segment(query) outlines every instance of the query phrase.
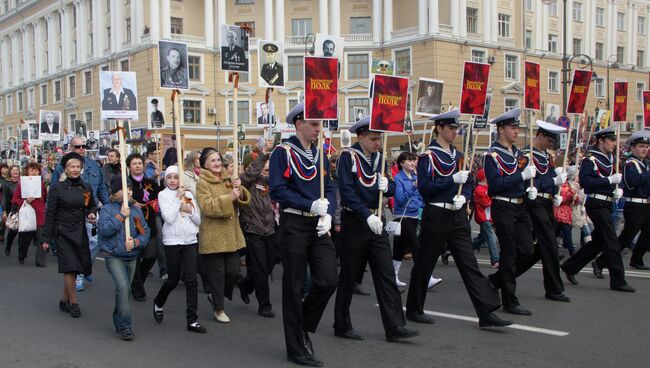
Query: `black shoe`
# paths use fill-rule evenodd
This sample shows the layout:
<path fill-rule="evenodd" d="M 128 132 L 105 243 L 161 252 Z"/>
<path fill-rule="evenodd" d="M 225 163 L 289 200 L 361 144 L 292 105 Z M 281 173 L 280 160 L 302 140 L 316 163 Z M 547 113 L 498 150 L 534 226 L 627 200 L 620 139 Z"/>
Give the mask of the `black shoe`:
<path fill-rule="evenodd" d="M 604 277 L 602 272 L 602 268 L 598 265 L 597 261 L 593 261 L 591 264 L 593 273 L 595 277 L 599 279 L 603 279 Z"/>
<path fill-rule="evenodd" d="M 503 310 L 504 312 L 517 315 L 529 316 L 533 314 L 531 312 L 525 308 L 519 305 L 512 307 L 508 308 L 504 307 Z"/>
<path fill-rule="evenodd" d="M 322 367 L 323 366 L 323 362 L 317 359 L 312 355 L 304 355 L 302 356 L 292 356 L 294 357 L 289 356 L 288 359 L 289 361 L 302 366 L 318 367 Z"/>
<path fill-rule="evenodd" d="M 560 269 L 564 272 L 567 279 L 570 283 L 574 285 L 578 285 L 579 284 L 575 277 L 575 275 L 570 273 L 562 266 L 561 265 Z"/>
<path fill-rule="evenodd" d="M 163 320 L 164 314 L 162 309 L 160 310 L 156 310 L 156 304 L 154 300 L 153 305 L 153 316 L 155 320 L 157 323 L 161 323 Z"/>
<path fill-rule="evenodd" d="M 417 331 L 408 329 L 403 326 L 400 326 L 387 330 L 385 334 L 387 342 L 395 342 L 402 339 L 406 339 L 418 336 L 421 334 Z"/>
<path fill-rule="evenodd" d="M 134 336 L 134 335 L 131 329 L 129 328 L 125 328 L 119 331 L 120 337 L 123 340 L 132 340 Z"/>
<path fill-rule="evenodd" d="M 495 274 L 491 274 L 488 276 L 488 280 L 490 287 L 496 290 L 498 290 L 502 287 L 501 286 L 498 279 Z"/>
<path fill-rule="evenodd" d="M 365 339 L 359 332 L 354 329 L 351 329 L 347 331 L 343 332 L 339 331 L 335 329 L 335 336 L 347 339 L 356 340 L 365 340 Z"/>
<path fill-rule="evenodd" d="M 187 326 L 187 330 L 192 332 L 201 333 L 206 333 L 207 331 L 206 329 L 197 322 Z"/>
<path fill-rule="evenodd" d="M 70 305 L 69 301 L 65 301 L 61 300 L 59 302 L 59 307 L 60 311 L 67 313 L 70 313 Z"/>
<path fill-rule="evenodd" d="M 249 294 L 245 287 L 241 284 L 243 284 L 243 282 L 239 282 L 238 285 L 238 287 L 240 291 L 240 295 L 242 300 L 244 304 L 249 304 L 250 302 Z"/>
<path fill-rule="evenodd" d="M 616 291 L 627 292 L 632 292 L 630 293 L 636 292 L 636 289 L 628 284 L 624 284 L 626 285 L 616 286 L 612 286 L 611 289 Z"/>
<path fill-rule="evenodd" d="M 484 317 L 479 317 L 479 328 L 483 329 L 493 327 L 505 327 L 513 324 L 513 322 L 508 320 L 504 320 L 499 317 L 494 313 L 490 313 L 490 314 Z"/>
<path fill-rule="evenodd" d="M 447 266 L 449 263 L 449 257 L 451 254 L 451 252 L 447 251 L 445 251 L 441 256 L 441 262 L 445 265 Z"/>
<path fill-rule="evenodd" d="M 630 267 L 640 270 L 650 270 L 650 267 L 643 264 L 632 262 L 629 263 Z"/>
<path fill-rule="evenodd" d="M 309 334 L 307 331 L 303 331 L 303 344 L 309 355 L 313 357 L 314 355 L 313 345 L 310 339 Z"/>
<path fill-rule="evenodd" d="M 563 294 L 564 293 L 561 293 L 557 294 L 547 294 L 546 293 L 545 298 L 553 301 L 567 302 L 570 302 L 570 298 Z"/>
<path fill-rule="evenodd" d="M 273 318 L 275 317 L 275 313 L 273 310 L 269 309 L 265 310 L 262 310 L 258 311 L 258 314 L 261 316 L 269 318 Z"/>
<path fill-rule="evenodd" d="M 558 260 L 561 261 L 565 258 L 566 258 L 566 255 L 564 254 L 559 254 L 558 256 Z"/>
<path fill-rule="evenodd" d="M 76 303 L 72 303 L 74 304 L 70 304 L 69 310 L 70 316 L 74 318 L 78 318 L 81 316 L 81 312 L 78 304 Z"/>
<path fill-rule="evenodd" d="M 133 295 L 133 299 L 138 302 L 145 302 L 146 300 L 146 296 L 144 295 Z"/>
<path fill-rule="evenodd" d="M 410 321 L 419 323 L 428 324 L 434 324 L 435 320 L 431 317 L 425 314 L 416 312 L 414 311 L 407 311 L 406 314 L 406 319 L 410 320 Z"/>
<path fill-rule="evenodd" d="M 19 256 L 18 260 L 21 265 L 23 265 L 25 261 L 25 260 L 24 258 L 20 258 Z"/>
<path fill-rule="evenodd" d="M 356 283 L 354 288 L 353 291 L 355 294 L 367 296 L 368 295 L 371 293 L 362 288 L 361 284 Z"/>

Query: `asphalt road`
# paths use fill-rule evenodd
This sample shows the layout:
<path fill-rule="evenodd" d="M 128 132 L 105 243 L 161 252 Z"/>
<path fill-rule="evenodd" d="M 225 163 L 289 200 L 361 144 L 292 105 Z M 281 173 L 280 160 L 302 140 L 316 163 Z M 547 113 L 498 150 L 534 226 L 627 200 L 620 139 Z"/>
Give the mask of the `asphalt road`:
<path fill-rule="evenodd" d="M 452 259 L 448 267 L 440 264 L 434 273 L 445 281 L 428 293 L 426 309 L 436 316 L 436 325 L 408 324 L 422 333 L 420 337 L 401 343 L 386 343 L 373 291 L 371 296 L 355 296 L 352 305 L 353 325 L 368 338 L 364 341 L 350 341 L 335 337 L 332 330 L 334 297 L 331 299 L 318 331 L 312 338 L 317 356 L 330 367 L 647 367 L 649 332 L 648 327 L 648 302 L 650 298 L 650 272 L 628 270 L 628 282 L 638 289 L 637 293 L 629 294 L 610 291 L 608 280 L 596 280 L 588 267 L 578 277 L 580 286 L 566 285 L 567 293 L 572 299 L 571 304 L 545 301 L 539 265 L 519 279 L 518 296 L 522 304 L 533 312 L 533 316 L 524 317 L 499 314 L 516 322 L 518 326 L 497 331 L 480 331 L 471 304 Z M 18 265 L 15 248 L 11 257 L 0 256 L 0 367 L 184 367 L 294 367 L 286 360 L 281 315 L 281 266 L 274 269 L 275 281 L 271 281 L 271 298 L 277 317 L 269 319 L 258 316 L 254 296 L 250 305 L 244 305 L 238 297 L 226 304 L 226 310 L 233 323 L 226 325 L 213 321 L 205 294 L 199 293 L 199 319 L 209 332 L 203 336 L 185 331 L 184 287 L 180 285 L 171 295 L 165 308 L 165 321 L 159 325 L 152 319 L 151 299 L 162 283 L 155 277 L 147 281 L 148 298 L 146 303 L 132 302 L 135 338 L 132 342 L 121 341 L 112 328 L 111 315 L 114 301 L 113 284 L 101 259 L 95 266 L 95 280 L 79 297 L 83 316 L 76 320 L 57 310 L 63 279 L 56 271 L 56 260 L 52 256 L 46 269 L 33 267 L 33 247 L 25 265 Z M 484 274 L 492 273 L 484 250 L 478 254 Z M 407 283 L 411 262 L 404 262 L 400 278 Z M 368 291 L 372 289 L 371 275 L 367 272 L 363 284 Z"/>

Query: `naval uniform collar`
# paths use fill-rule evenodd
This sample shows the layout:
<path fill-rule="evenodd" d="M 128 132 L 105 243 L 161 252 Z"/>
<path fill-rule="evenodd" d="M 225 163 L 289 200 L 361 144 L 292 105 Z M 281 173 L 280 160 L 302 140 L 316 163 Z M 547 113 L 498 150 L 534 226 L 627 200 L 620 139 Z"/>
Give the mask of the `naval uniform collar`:
<path fill-rule="evenodd" d="M 316 163 L 318 159 L 319 155 L 318 147 L 312 143 L 310 147 L 308 152 L 305 150 L 300 141 L 296 136 L 291 136 L 286 142 L 291 148 L 293 150 L 297 152 L 302 156 L 307 159 L 309 159 L 312 163 Z"/>
<path fill-rule="evenodd" d="M 594 146 L 590 148 L 588 152 L 592 154 L 602 156 L 600 157 L 605 158 L 611 162 L 613 159 L 613 155 L 612 153 L 608 154 L 608 155 L 599 150 L 597 147 Z"/>
<path fill-rule="evenodd" d="M 631 155 L 628 159 L 628 161 L 632 161 L 631 160 L 638 162 L 645 170 L 647 168 L 644 160 L 640 158 L 635 156 L 636 155 Z"/>
<path fill-rule="evenodd" d="M 499 152 L 501 152 L 510 156 L 516 159 L 518 150 L 516 146 L 514 145 L 511 146 L 511 149 L 509 149 L 497 141 L 495 141 L 492 146 L 493 149 Z"/>
<path fill-rule="evenodd" d="M 446 154 L 453 160 L 456 156 L 456 152 L 457 152 L 454 146 L 450 144 L 449 149 L 446 149 L 441 146 L 436 140 L 432 140 L 428 148 L 431 151 L 438 152 L 442 152 Z"/>

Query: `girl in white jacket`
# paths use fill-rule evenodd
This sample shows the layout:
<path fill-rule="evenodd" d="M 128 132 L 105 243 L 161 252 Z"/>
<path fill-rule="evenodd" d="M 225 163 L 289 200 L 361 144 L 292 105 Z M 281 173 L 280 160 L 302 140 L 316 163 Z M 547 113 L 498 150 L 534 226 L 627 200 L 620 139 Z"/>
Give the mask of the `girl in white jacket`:
<path fill-rule="evenodd" d="M 197 277 L 198 240 L 197 236 L 201 219 L 200 212 L 192 193 L 179 186 L 179 169 L 176 165 L 166 168 L 164 180 L 166 187 L 158 196 L 158 202 L 164 224 L 162 230 L 163 242 L 165 246 L 165 254 L 167 258 L 168 278 L 161 287 L 153 302 L 153 315 L 156 322 L 161 323 L 163 319 L 163 307 L 169 294 L 177 286 L 182 268 L 184 283 L 186 287 L 186 306 L 187 330 L 204 334 L 207 330 L 197 322 L 197 300 L 198 296 Z"/>

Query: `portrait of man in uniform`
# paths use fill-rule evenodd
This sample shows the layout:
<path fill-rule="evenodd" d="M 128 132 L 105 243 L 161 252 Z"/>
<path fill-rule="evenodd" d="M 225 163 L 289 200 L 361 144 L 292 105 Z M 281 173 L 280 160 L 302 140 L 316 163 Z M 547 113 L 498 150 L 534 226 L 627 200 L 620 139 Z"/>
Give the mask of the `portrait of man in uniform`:
<path fill-rule="evenodd" d="M 95 131 L 89 131 L 86 143 L 87 145 L 87 150 L 98 150 L 98 146 L 99 144 L 96 133 Z"/>
<path fill-rule="evenodd" d="M 165 124 L 164 111 L 164 100 L 160 97 L 148 97 L 148 115 L 149 123 L 148 125 L 149 129 L 160 129 L 164 128 Z"/>
<path fill-rule="evenodd" d="M 258 40 L 258 50 L 262 50 L 259 53 L 259 65 L 261 65 L 260 72 L 260 87 L 279 86 L 284 86 L 284 77 L 282 61 L 282 54 L 281 45 L 268 41 Z"/>
<path fill-rule="evenodd" d="M 245 31 L 238 26 L 230 25 L 223 25 L 222 31 L 221 50 L 221 66 L 223 71 L 232 71 L 247 72 L 249 71 L 248 50 L 248 39 L 245 35 Z"/>
<path fill-rule="evenodd" d="M 442 90 L 443 82 L 441 81 L 425 78 L 420 78 L 419 80 L 418 97 L 416 107 L 416 115 L 432 116 L 441 113 Z"/>
<path fill-rule="evenodd" d="M 34 141 L 38 141 L 40 140 L 39 135 L 40 132 L 38 124 L 34 122 L 35 123 L 30 123 L 28 127 L 29 131 L 29 140 L 30 142 Z"/>
<path fill-rule="evenodd" d="M 183 43 L 164 41 L 161 40 L 158 47 L 160 71 L 160 78 L 161 88 L 185 89 L 189 89 L 189 79 L 188 58 L 187 45 Z"/>

